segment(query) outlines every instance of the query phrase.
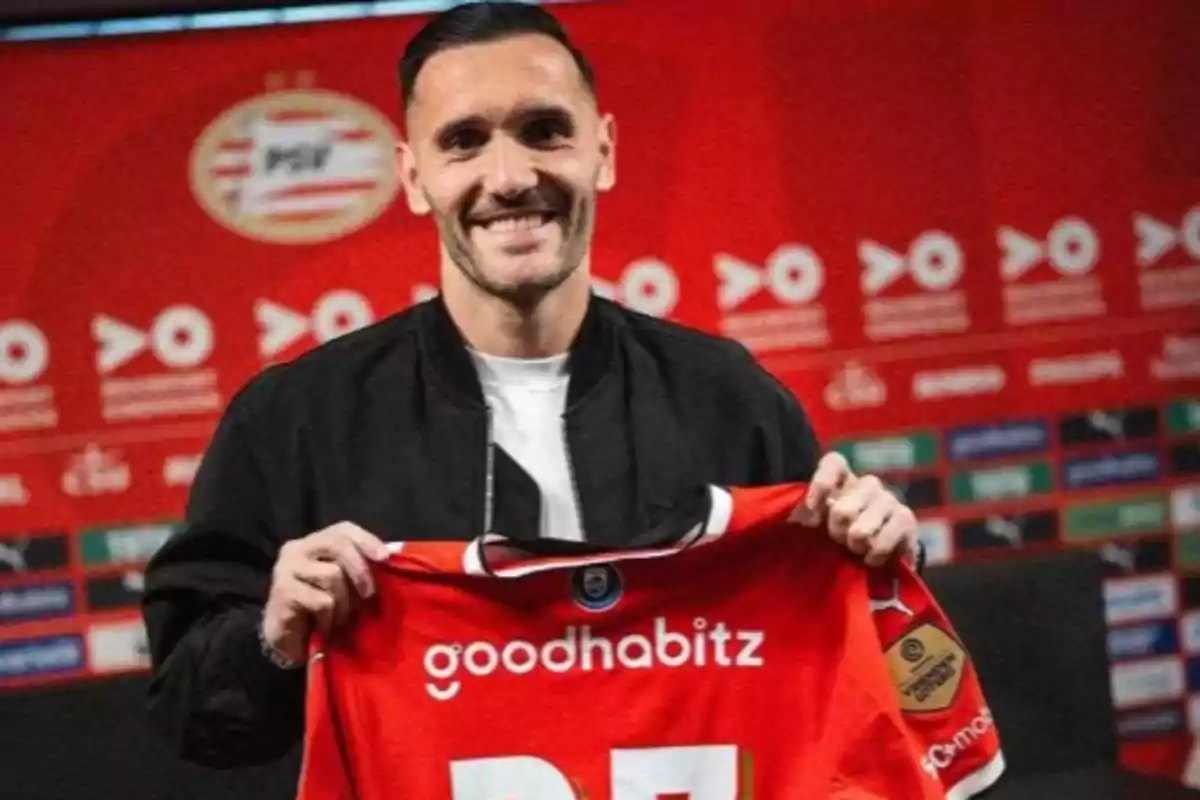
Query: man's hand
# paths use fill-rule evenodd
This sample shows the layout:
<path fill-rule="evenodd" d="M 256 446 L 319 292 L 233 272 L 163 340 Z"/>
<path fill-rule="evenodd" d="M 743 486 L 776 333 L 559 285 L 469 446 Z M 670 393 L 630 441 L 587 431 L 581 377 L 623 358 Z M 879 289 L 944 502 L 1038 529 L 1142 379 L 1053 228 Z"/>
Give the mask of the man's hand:
<path fill-rule="evenodd" d="M 315 628 L 323 633 L 345 621 L 358 598 L 368 598 L 375 592 L 368 561 L 385 560 L 389 552 L 377 537 L 350 522 L 341 522 L 283 545 L 273 570 L 271 590 L 263 613 L 262 632 L 265 642 L 280 655 L 293 662 L 303 662 L 309 634 Z"/>
<path fill-rule="evenodd" d="M 828 514 L 828 528 L 832 538 L 847 547 L 850 551 L 863 556 L 867 565 L 876 566 L 883 564 L 894 554 L 916 552 L 916 518 L 913 512 L 889 491 L 882 481 L 873 476 L 855 476 L 845 458 L 837 453 L 827 453 L 821 460 L 811 481 L 806 500 L 805 524 L 816 525 Z"/>

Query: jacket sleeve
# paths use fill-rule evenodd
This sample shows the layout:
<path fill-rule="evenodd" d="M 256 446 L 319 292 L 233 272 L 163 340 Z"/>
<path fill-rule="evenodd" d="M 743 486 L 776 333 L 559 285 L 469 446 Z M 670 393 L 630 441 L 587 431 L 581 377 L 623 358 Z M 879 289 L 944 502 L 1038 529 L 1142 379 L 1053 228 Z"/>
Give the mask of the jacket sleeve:
<path fill-rule="evenodd" d="M 143 606 L 153 670 L 148 703 L 152 724 L 182 758 L 208 766 L 225 767 L 264 763 L 281 757 L 300 739 L 303 723 L 304 670 L 285 671 L 276 667 L 262 653 L 257 639 L 261 612 L 269 591 L 271 571 L 282 540 L 272 512 L 270 477 L 256 454 L 252 434 L 261 437 L 264 426 L 255 421 L 252 400 L 254 381 L 232 400 L 209 444 L 193 482 L 184 527 L 161 548 L 147 567 Z"/>

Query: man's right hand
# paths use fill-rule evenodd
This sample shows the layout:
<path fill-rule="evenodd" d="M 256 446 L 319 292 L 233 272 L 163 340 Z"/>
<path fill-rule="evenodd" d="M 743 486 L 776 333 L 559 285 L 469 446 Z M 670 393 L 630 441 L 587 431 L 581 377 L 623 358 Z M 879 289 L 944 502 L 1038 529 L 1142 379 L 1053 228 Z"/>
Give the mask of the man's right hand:
<path fill-rule="evenodd" d="M 384 544 L 375 536 L 353 523 L 340 522 L 282 546 L 273 570 L 272 583 L 262 622 L 264 639 L 278 654 L 294 662 L 305 660 L 308 639 L 313 628 L 325 632 L 345 621 L 359 598 L 369 598 L 375 590 L 368 562 L 386 560 L 388 552 Z"/>

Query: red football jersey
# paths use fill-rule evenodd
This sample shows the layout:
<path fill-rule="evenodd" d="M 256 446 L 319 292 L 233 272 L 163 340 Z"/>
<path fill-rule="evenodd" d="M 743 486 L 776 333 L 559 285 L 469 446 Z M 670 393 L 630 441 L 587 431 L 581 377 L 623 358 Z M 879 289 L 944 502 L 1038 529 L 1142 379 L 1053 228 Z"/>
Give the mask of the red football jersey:
<path fill-rule="evenodd" d="M 409 543 L 376 567 L 377 594 L 361 608 L 354 623 L 311 647 L 300 800 L 752 800 L 967 798 L 991 785 L 1004 769 L 997 732 L 970 658 L 922 581 L 904 564 L 872 571 L 821 532 L 789 521 L 807 490 L 805 484 L 748 489 L 710 487 L 679 507 L 673 519 L 625 549 L 598 552 L 560 541 L 522 544 L 494 536 L 467 543 Z"/>

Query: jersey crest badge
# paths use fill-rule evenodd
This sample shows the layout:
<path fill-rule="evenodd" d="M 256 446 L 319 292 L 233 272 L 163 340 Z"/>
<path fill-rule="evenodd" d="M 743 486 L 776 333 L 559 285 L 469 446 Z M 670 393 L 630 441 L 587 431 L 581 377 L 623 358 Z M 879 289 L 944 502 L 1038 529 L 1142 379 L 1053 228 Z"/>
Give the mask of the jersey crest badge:
<path fill-rule="evenodd" d="M 609 564 L 583 566 L 576 569 L 572 575 L 571 581 L 572 595 L 577 605 L 586 610 L 594 612 L 605 611 L 614 606 L 619 600 L 623 590 L 621 575 L 615 567 Z"/>

